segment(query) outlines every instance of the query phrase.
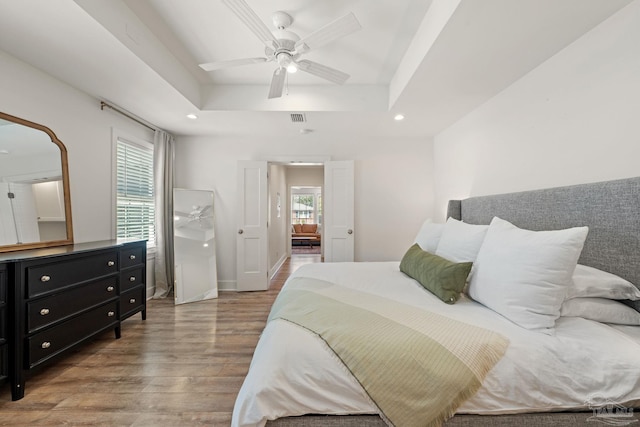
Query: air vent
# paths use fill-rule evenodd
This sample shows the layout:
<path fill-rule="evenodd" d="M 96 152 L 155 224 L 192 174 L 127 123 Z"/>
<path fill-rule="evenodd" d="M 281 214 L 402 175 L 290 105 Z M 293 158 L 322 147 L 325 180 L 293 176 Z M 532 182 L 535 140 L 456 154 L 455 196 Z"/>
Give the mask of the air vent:
<path fill-rule="evenodd" d="M 306 122 L 306 119 L 305 114 L 301 113 L 292 113 L 290 115 L 291 117 L 291 121 L 294 123 L 302 123 Z"/>

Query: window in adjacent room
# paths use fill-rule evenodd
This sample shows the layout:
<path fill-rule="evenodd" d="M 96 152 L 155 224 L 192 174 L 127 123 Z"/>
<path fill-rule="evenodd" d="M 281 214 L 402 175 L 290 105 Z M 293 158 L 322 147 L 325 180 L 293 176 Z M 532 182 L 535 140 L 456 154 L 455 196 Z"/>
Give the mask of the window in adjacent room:
<path fill-rule="evenodd" d="M 321 187 L 305 187 L 291 186 L 291 224 L 322 224 L 322 206 Z"/>
<path fill-rule="evenodd" d="M 116 140 L 116 232 L 117 238 L 125 238 L 146 239 L 149 247 L 155 246 L 155 216 L 153 166 L 153 145 L 144 141 L 132 142 L 119 136 Z"/>
<path fill-rule="evenodd" d="M 314 194 L 292 194 L 292 224 L 311 224 L 315 223 L 314 209 L 315 201 Z"/>

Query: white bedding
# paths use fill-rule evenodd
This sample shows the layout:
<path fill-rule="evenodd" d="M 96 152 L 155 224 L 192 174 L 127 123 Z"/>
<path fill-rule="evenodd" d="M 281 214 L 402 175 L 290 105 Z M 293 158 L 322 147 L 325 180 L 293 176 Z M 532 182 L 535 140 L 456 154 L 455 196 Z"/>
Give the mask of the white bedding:
<path fill-rule="evenodd" d="M 480 390 L 460 407 L 456 413 L 485 414 L 498 414 L 584 408 L 589 411 L 589 403 L 601 402 L 603 398 L 622 403 L 640 399 L 640 327 L 613 327 L 593 321 L 575 317 L 564 317 L 557 320 L 554 337 L 524 329 L 476 302 L 464 297 L 453 305 L 445 304 L 399 270 L 397 262 L 310 264 L 300 268 L 292 275 L 317 278 L 419 307 L 465 322 L 496 331 L 510 339 L 510 345 L 505 355 L 487 376 Z M 309 414 L 374 414 L 379 412 L 359 384 L 321 339 L 298 326 L 282 320 L 276 320 L 267 324 L 255 351 L 249 372 L 238 395 L 233 413 L 232 426 L 263 426 L 266 421 L 282 417 Z"/>

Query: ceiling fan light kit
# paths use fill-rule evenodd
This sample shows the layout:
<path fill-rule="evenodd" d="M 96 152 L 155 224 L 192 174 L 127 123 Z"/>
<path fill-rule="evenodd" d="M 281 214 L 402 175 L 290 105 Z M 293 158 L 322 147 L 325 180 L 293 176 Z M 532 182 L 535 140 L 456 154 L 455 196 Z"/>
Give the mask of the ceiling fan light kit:
<path fill-rule="evenodd" d="M 278 66 L 273 74 L 268 95 L 269 99 L 282 97 L 287 72 L 292 73 L 300 70 L 337 84 L 343 84 L 350 76 L 346 73 L 312 61 L 299 59 L 301 55 L 330 43 L 362 28 L 360 24 L 353 13 L 349 13 L 302 38 L 287 29 L 293 23 L 293 18 L 287 12 L 277 11 L 272 14 L 272 21 L 275 29 L 272 33 L 244 0 L 221 0 L 225 5 L 252 31 L 265 46 L 265 57 L 236 59 L 200 64 L 200 67 L 206 71 L 210 71 L 251 64 L 267 62 L 275 62 Z"/>

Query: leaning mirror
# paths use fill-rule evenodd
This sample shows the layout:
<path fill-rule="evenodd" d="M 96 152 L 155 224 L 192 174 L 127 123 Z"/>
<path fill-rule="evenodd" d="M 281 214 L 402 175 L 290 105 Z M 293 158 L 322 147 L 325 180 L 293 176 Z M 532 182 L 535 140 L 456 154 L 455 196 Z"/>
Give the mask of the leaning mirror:
<path fill-rule="evenodd" d="M 213 206 L 214 197 L 212 191 L 180 189 L 175 188 L 174 193 L 174 248 L 175 270 L 175 304 L 179 304 L 204 300 L 218 297 Z"/>
<path fill-rule="evenodd" d="M 65 245 L 73 242 L 67 156 L 67 152 L 64 145 L 48 127 L 0 112 L 0 252 Z"/>

